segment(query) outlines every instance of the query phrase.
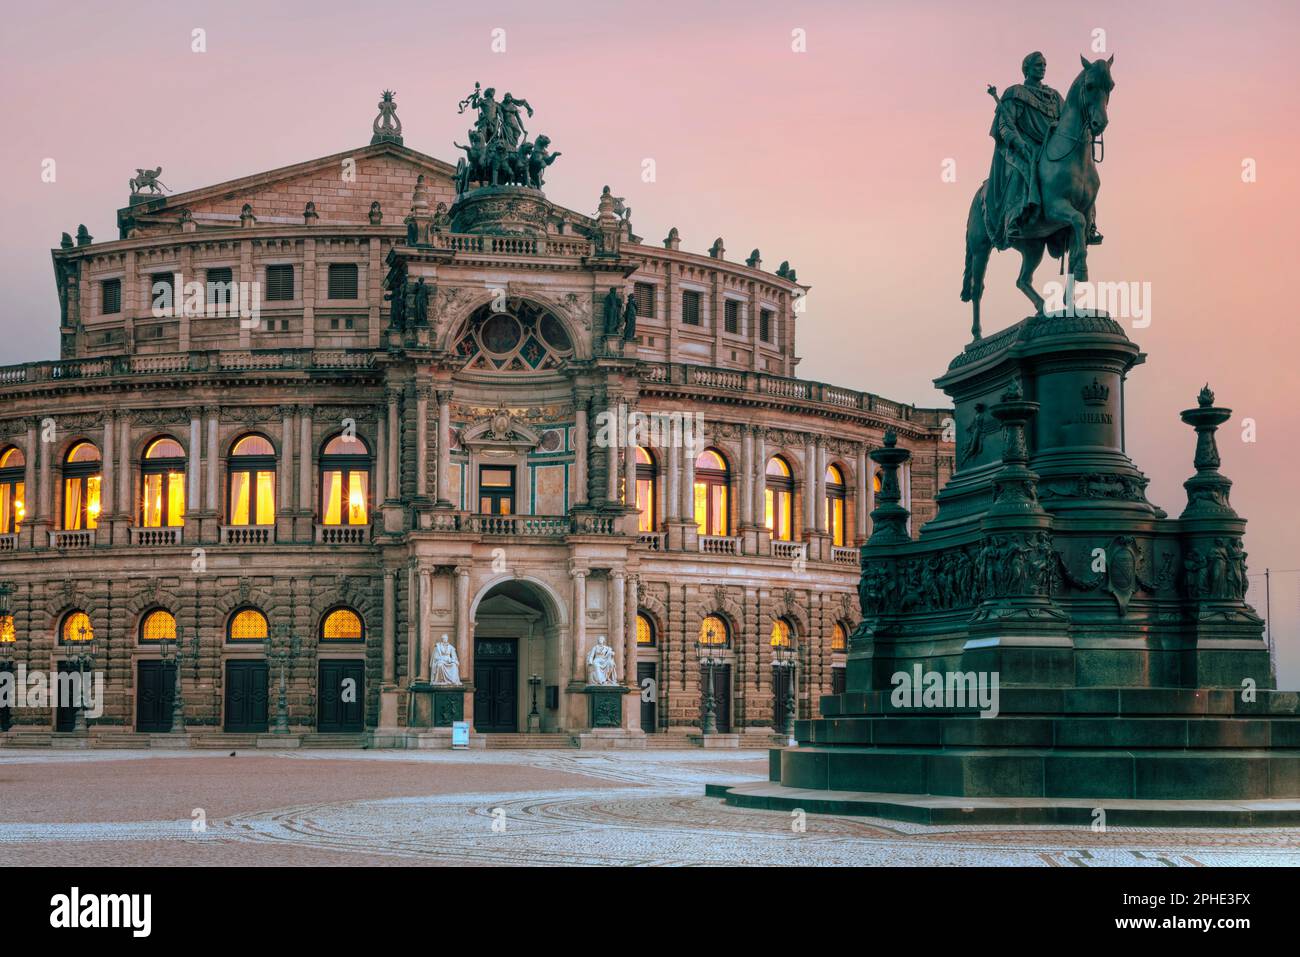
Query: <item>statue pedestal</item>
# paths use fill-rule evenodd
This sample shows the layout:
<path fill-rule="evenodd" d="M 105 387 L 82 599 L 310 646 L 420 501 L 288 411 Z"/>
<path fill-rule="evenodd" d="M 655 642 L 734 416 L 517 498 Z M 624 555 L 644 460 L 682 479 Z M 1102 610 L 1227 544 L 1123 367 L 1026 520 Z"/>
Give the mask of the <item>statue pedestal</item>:
<path fill-rule="evenodd" d="M 442 686 L 418 682 L 411 685 L 408 726 L 412 728 L 450 728 L 455 721 L 464 720 L 465 709 L 464 704 L 466 690 L 464 686 Z"/>
<path fill-rule="evenodd" d="M 587 685 L 584 690 L 588 697 L 589 727 L 594 730 L 599 729 L 622 729 L 622 697 L 627 689 L 620 685 Z"/>

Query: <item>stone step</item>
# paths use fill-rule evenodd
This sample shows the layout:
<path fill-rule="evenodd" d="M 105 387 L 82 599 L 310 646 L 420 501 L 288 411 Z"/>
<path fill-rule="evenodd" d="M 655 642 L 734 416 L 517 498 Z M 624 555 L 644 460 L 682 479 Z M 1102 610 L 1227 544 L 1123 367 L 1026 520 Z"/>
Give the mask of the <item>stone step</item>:
<path fill-rule="evenodd" d="M 1192 797 L 1203 800 L 1241 800 L 1300 797 L 1300 749 L 1179 750 L 1120 750 L 965 748 L 922 749 L 899 747 L 855 748 L 798 747 L 778 751 L 780 783 L 787 787 L 950 796 L 1170 800 Z"/>
<path fill-rule="evenodd" d="M 829 718 L 796 722 L 796 736 L 799 741 L 821 746 L 995 747 L 1193 749 L 1232 748 L 1300 748 L 1300 717 L 1256 718 L 1201 715 L 1186 717 L 1128 717 L 1121 719 L 1097 716 L 1002 716 L 983 718 L 978 716 L 920 712 L 906 715 Z"/>
<path fill-rule="evenodd" d="M 1242 689 L 1168 688 L 1061 688 L 999 687 L 998 706 L 1001 714 L 1047 715 L 1152 716 L 1164 715 L 1189 717 L 1206 715 L 1270 717 L 1300 716 L 1300 692 L 1256 689 L 1247 697 Z M 892 692 L 885 690 L 821 696 L 819 711 L 825 717 L 901 714 L 966 714 L 974 712 L 976 708 L 898 708 L 891 703 Z"/>
<path fill-rule="evenodd" d="M 482 741 L 482 746 L 487 749 L 554 749 L 573 748 L 577 746 L 572 735 L 565 733 L 483 733 L 475 736 Z"/>

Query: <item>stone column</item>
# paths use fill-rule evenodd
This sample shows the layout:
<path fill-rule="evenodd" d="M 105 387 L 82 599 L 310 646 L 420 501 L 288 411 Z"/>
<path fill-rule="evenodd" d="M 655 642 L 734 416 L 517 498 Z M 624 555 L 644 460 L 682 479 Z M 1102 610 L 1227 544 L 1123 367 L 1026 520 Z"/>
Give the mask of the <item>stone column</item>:
<path fill-rule="evenodd" d="M 396 682 L 396 570 L 387 567 L 384 571 L 383 590 L 383 644 L 382 649 L 383 683 L 390 686 Z"/>
<path fill-rule="evenodd" d="M 818 439 L 816 444 L 817 452 L 816 459 L 817 463 L 816 482 L 815 520 L 818 531 L 828 533 L 827 512 L 825 501 L 825 479 L 828 466 L 829 453 L 822 439 Z"/>
<path fill-rule="evenodd" d="M 206 509 L 213 514 L 218 514 L 218 480 L 218 446 L 219 408 L 215 406 L 209 406 L 204 409 L 208 419 L 206 466 L 207 470 Z"/>
<path fill-rule="evenodd" d="M 682 520 L 693 525 L 695 521 L 694 508 L 694 468 L 698 445 L 694 447 L 688 446 L 683 449 L 683 484 L 681 501 L 682 505 Z"/>
<path fill-rule="evenodd" d="M 24 502 L 26 514 L 22 529 L 24 546 L 29 548 L 37 545 L 34 527 L 41 517 L 38 499 L 41 494 L 38 484 L 38 468 L 43 456 L 42 450 L 43 444 L 38 444 L 38 430 L 39 420 L 35 418 L 25 419 L 26 433 L 25 466 L 24 477 Z"/>
<path fill-rule="evenodd" d="M 637 615 L 639 604 L 639 575 L 628 575 L 626 581 L 624 626 L 625 632 L 624 669 L 624 682 L 633 692 L 626 696 L 627 705 L 624 710 L 625 730 L 640 730 L 640 691 L 637 675 Z"/>
<path fill-rule="evenodd" d="M 376 508 L 383 499 L 386 487 L 387 450 L 385 434 L 386 430 L 386 424 L 385 417 L 381 414 L 377 417 L 375 435 L 374 458 L 375 469 L 372 490 L 372 498 Z M 374 521 L 373 514 L 370 519 Z"/>
<path fill-rule="evenodd" d="M 114 510 L 114 478 L 115 474 L 113 449 L 114 443 L 114 429 L 116 413 L 110 410 L 105 413 L 103 432 L 101 490 L 101 523 L 106 522 Z M 133 524 L 129 515 L 123 513 L 120 517 Z"/>
<path fill-rule="evenodd" d="M 431 597 L 431 573 L 429 567 L 421 566 L 418 573 L 419 591 L 418 603 L 417 648 L 415 652 L 417 659 L 416 672 L 420 681 L 428 681 L 429 651 L 431 646 L 429 640 L 429 605 Z"/>
<path fill-rule="evenodd" d="M 671 441 L 667 456 L 666 487 L 666 516 L 668 521 L 675 521 L 679 519 L 681 514 L 680 481 L 681 459 L 681 451 L 678 437 L 674 437 Z"/>
<path fill-rule="evenodd" d="M 120 468 L 117 478 L 117 510 L 120 515 L 129 519 L 130 513 L 131 470 L 130 451 L 130 437 L 131 423 L 127 413 L 119 413 L 116 420 L 119 422 L 120 448 L 119 462 Z M 107 490 L 101 490 L 101 505 L 105 511 L 111 506 Z M 111 454 L 111 450 L 105 450 L 105 465 Z"/>
<path fill-rule="evenodd" d="M 401 430 L 398 410 L 399 392 L 393 388 L 385 392 L 388 408 L 387 451 L 388 455 L 386 500 L 395 502 L 399 497 L 399 489 Z"/>
<path fill-rule="evenodd" d="M 810 436 L 806 439 L 804 461 L 805 476 L 804 487 L 804 541 L 808 541 L 809 533 L 816 530 L 816 495 L 817 484 L 816 479 L 817 449 L 814 438 Z"/>
<path fill-rule="evenodd" d="M 439 390 L 436 395 L 438 406 L 438 429 L 436 438 L 437 448 L 437 506 L 442 507 L 453 507 L 450 498 L 450 451 L 451 441 L 450 408 L 451 390 Z"/>
<path fill-rule="evenodd" d="M 587 569 L 570 569 L 573 580 L 572 623 L 571 628 L 573 651 L 570 680 L 585 683 L 586 603 L 586 583 Z"/>
<path fill-rule="evenodd" d="M 610 573 L 611 592 L 608 611 L 609 620 L 610 642 L 617 658 L 622 660 L 622 667 L 626 675 L 629 660 L 626 656 L 626 615 L 625 600 L 626 573 L 621 570 L 615 570 Z"/>
<path fill-rule="evenodd" d="M 741 523 L 745 526 L 754 524 L 754 502 L 753 485 L 755 477 L 754 446 L 753 427 L 744 425 L 742 437 L 742 454 L 740 500 Z"/>
<path fill-rule="evenodd" d="M 200 489 L 202 461 L 201 410 L 196 407 L 189 410 L 190 420 L 189 445 L 187 463 L 187 477 L 186 510 L 187 516 L 201 509 Z"/>
<path fill-rule="evenodd" d="M 39 476 L 37 490 L 37 522 L 42 524 L 47 530 L 51 524 L 53 502 L 51 491 L 50 457 L 54 450 L 56 443 L 51 436 L 51 441 L 46 441 L 43 434 L 39 446 Z M 49 541 L 40 541 L 41 548 L 47 546 Z M 106 449 L 105 454 L 111 454 L 111 449 Z"/>
<path fill-rule="evenodd" d="M 279 408 L 282 422 L 281 437 L 281 447 L 277 480 L 279 505 L 278 511 L 282 513 L 290 511 L 292 501 L 289 491 L 292 487 L 293 437 L 293 406 L 286 405 Z"/>
<path fill-rule="evenodd" d="M 627 507 L 635 509 L 637 505 L 636 495 L 637 447 L 629 430 L 628 440 L 623 444 L 624 463 L 625 503 Z M 630 423 L 633 410 L 629 408 L 628 413 Z"/>
<path fill-rule="evenodd" d="M 432 390 L 426 386 L 417 386 L 415 391 L 416 395 L 416 496 L 423 498 L 427 496 L 428 404 Z"/>
<path fill-rule="evenodd" d="M 313 425 L 313 407 L 309 405 L 300 406 L 299 416 L 298 471 L 298 490 L 297 507 L 302 512 L 313 512 L 312 491 Z"/>
<path fill-rule="evenodd" d="M 610 436 L 605 450 L 606 458 L 606 503 L 612 507 L 618 504 L 618 477 L 619 453 L 618 430 L 616 427 Z"/>
<path fill-rule="evenodd" d="M 588 422 L 587 399 L 579 395 L 575 415 L 574 440 L 574 463 L 572 487 L 572 505 L 577 506 L 587 505 L 588 500 L 587 474 L 588 436 Z"/>
<path fill-rule="evenodd" d="M 857 493 L 855 499 L 855 536 L 858 544 L 865 542 L 867 535 L 867 518 L 869 510 L 869 490 L 871 486 L 865 443 L 859 447 L 857 455 L 856 470 L 858 478 L 857 485 Z"/>
<path fill-rule="evenodd" d="M 455 567 L 456 579 L 456 645 L 462 685 L 472 686 L 474 677 L 474 654 L 470 600 L 470 566 L 459 565 Z M 464 697 L 464 720 L 473 723 L 473 693 L 466 693 Z"/>
<path fill-rule="evenodd" d="M 755 524 L 765 527 L 766 521 L 766 471 L 767 459 L 765 430 L 760 426 L 755 432 L 754 441 L 754 458 L 753 511 L 755 518 Z"/>

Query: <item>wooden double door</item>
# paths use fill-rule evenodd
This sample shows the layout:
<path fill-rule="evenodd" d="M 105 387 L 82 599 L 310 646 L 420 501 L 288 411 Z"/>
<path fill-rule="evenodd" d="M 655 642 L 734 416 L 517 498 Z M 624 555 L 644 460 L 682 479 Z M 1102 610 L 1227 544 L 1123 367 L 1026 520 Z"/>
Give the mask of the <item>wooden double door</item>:
<path fill-rule="evenodd" d="M 269 674 L 266 660 L 231 660 L 226 663 L 225 682 L 225 708 L 224 731 L 234 733 L 259 733 L 268 731 Z"/>
<path fill-rule="evenodd" d="M 364 731 L 364 681 L 365 661 L 360 659 L 321 659 L 319 665 L 317 728 L 322 733 L 347 733 Z"/>
<path fill-rule="evenodd" d="M 170 732 L 174 700 L 176 666 L 174 661 L 165 662 L 157 659 L 147 659 L 138 661 L 137 669 L 136 730 L 140 732 L 165 733 Z"/>
<path fill-rule="evenodd" d="M 518 731 L 518 639 L 509 637 L 494 637 L 475 639 L 474 678 L 474 731 L 481 733 L 514 733 Z"/>

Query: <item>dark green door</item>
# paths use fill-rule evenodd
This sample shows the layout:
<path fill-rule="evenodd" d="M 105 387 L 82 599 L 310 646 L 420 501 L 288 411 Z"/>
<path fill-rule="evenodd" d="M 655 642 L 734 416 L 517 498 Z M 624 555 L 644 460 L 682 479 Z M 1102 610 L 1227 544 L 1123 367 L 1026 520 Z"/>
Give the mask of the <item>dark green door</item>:
<path fill-rule="evenodd" d="M 776 733 L 782 733 L 785 726 L 787 710 L 787 698 L 789 693 L 793 669 L 789 667 L 773 667 L 774 709 L 774 715 L 773 728 Z"/>
<path fill-rule="evenodd" d="M 724 664 L 713 668 L 715 713 L 717 732 L 723 734 L 731 734 L 731 664 Z"/>
<path fill-rule="evenodd" d="M 75 726 L 76 710 L 77 710 L 70 698 L 65 702 L 61 701 L 56 702 L 55 727 L 56 732 L 72 732 Z M 78 669 L 75 662 L 69 661 L 60 661 L 58 665 L 58 674 L 71 676 L 77 673 Z M 71 689 L 75 687 L 71 682 L 61 678 L 57 683 L 56 689 Z"/>
<path fill-rule="evenodd" d="M 158 660 L 142 660 L 138 662 L 137 685 L 136 730 L 140 732 L 166 733 L 170 731 L 174 697 L 175 663 Z"/>
<path fill-rule="evenodd" d="M 476 639 L 474 669 L 474 731 L 482 733 L 517 733 L 517 641 L 511 638 Z"/>
<path fill-rule="evenodd" d="M 268 671 L 266 662 L 258 660 L 234 660 L 227 662 L 226 673 L 224 731 L 234 733 L 251 733 L 268 731 Z"/>
<path fill-rule="evenodd" d="M 656 662 L 637 662 L 637 684 L 640 697 L 640 725 L 643 732 L 652 733 L 656 732 L 657 704 L 657 697 Z"/>
<path fill-rule="evenodd" d="M 318 731 L 326 733 L 360 732 L 364 730 L 364 661 L 355 659 L 336 659 L 319 661 L 318 709 Z"/>
<path fill-rule="evenodd" d="M 0 731 L 6 731 L 10 729 L 12 721 L 11 708 L 8 704 L 0 705 Z M 0 662 L 0 674 L 8 673 L 12 675 L 14 671 L 14 666 L 11 661 Z"/>

